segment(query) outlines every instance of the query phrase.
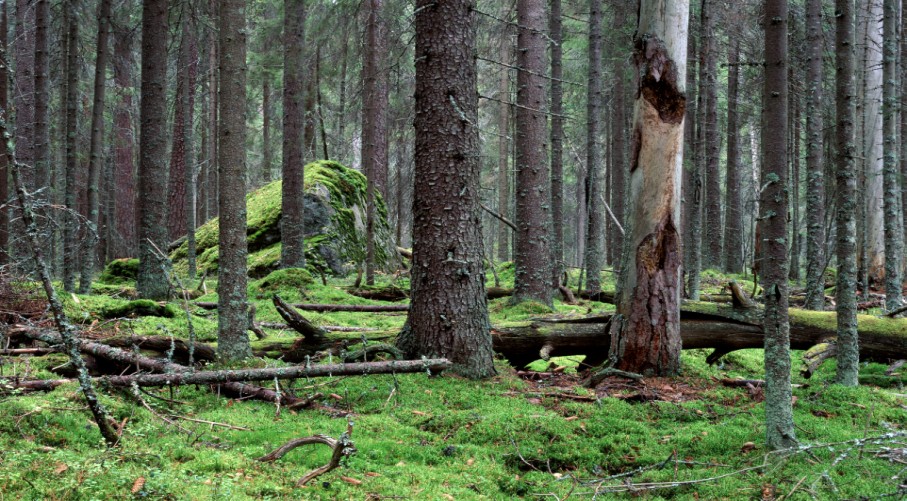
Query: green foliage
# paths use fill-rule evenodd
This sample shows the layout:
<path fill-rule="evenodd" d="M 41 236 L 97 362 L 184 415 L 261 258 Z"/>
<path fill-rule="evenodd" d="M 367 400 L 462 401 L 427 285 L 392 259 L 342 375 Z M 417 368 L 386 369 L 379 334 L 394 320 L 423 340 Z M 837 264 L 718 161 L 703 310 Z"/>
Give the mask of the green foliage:
<path fill-rule="evenodd" d="M 138 258 L 121 258 L 110 261 L 105 267 L 98 279 L 99 282 L 115 285 L 129 282 L 133 282 L 136 280 L 139 262 Z"/>

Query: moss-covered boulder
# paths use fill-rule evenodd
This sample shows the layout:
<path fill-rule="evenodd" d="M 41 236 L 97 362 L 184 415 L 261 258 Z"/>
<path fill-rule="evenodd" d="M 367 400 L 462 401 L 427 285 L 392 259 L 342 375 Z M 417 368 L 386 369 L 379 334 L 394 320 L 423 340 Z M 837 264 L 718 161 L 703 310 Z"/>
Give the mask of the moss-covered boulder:
<path fill-rule="evenodd" d="M 105 267 L 97 281 L 107 284 L 117 285 L 136 280 L 139 261 L 137 258 L 121 258 L 110 261 Z"/>
<path fill-rule="evenodd" d="M 359 172 L 332 161 L 316 161 L 305 166 L 305 193 L 304 197 L 305 225 L 305 249 L 307 266 L 312 273 L 344 274 L 356 263 L 364 261 L 366 250 L 366 177 Z M 280 249 L 281 181 L 275 181 L 247 195 L 247 241 L 249 252 L 248 260 L 250 277 L 263 277 L 279 267 Z M 196 230 L 197 254 L 197 265 L 200 272 L 216 272 L 218 264 L 218 221 L 215 217 Z M 376 195 L 377 214 L 376 235 L 376 261 L 383 265 L 392 254 L 393 244 L 390 237 L 386 206 L 380 195 Z M 171 252 L 170 257 L 176 270 L 185 271 L 187 246 L 184 240 Z"/>

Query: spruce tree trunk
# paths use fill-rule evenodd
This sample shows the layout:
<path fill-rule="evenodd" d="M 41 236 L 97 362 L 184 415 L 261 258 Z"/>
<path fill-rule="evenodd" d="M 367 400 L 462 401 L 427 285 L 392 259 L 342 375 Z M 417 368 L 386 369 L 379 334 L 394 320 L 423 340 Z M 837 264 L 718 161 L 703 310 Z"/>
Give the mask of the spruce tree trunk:
<path fill-rule="evenodd" d="M 271 93 L 270 78 L 268 74 L 263 75 L 262 90 L 262 155 L 261 178 L 262 184 L 267 184 L 271 182 L 272 178 L 272 161 L 271 138 Z"/>
<path fill-rule="evenodd" d="M 604 247 L 605 213 L 602 185 L 604 167 L 602 163 L 600 139 L 602 96 L 602 0 L 589 0 L 589 16 L 588 51 L 589 57 L 588 72 L 586 130 L 586 164 L 587 168 L 586 187 L 587 213 L 588 220 L 587 224 L 585 254 L 586 290 L 595 293 L 601 291 L 601 271 L 604 265 L 605 256 Z"/>
<path fill-rule="evenodd" d="M 740 188 L 741 180 L 739 162 L 740 158 L 738 137 L 740 132 L 738 112 L 739 70 L 738 62 L 740 50 L 740 39 L 734 36 L 728 50 L 728 67 L 727 154 L 724 236 L 724 268 L 727 273 L 740 273 L 743 269 L 743 229 L 742 204 Z"/>
<path fill-rule="evenodd" d="M 140 142 L 140 159 L 138 180 L 140 224 L 139 231 L 139 265 L 136 288 L 141 297 L 155 299 L 167 298 L 169 286 L 165 271 L 167 265 L 166 256 L 160 256 L 158 249 L 166 249 L 169 242 L 167 229 L 168 209 L 167 197 L 168 177 L 166 161 L 167 140 L 166 133 L 166 111 L 168 4 L 167 0 L 148 0 L 143 3 L 142 28 L 142 62 L 140 119 L 141 123 Z"/>
<path fill-rule="evenodd" d="M 184 14 L 182 21 L 181 36 L 177 66 L 178 70 L 172 130 L 172 146 L 169 167 L 169 187 L 168 198 L 170 210 L 168 220 L 169 237 L 172 242 L 188 233 L 188 217 L 186 200 L 193 183 L 186 181 L 191 177 L 192 162 L 187 160 L 191 152 L 187 151 L 186 136 L 187 131 L 191 131 L 192 123 L 191 109 L 194 105 L 194 91 L 197 68 L 197 48 L 193 31 L 189 26 L 189 16 Z"/>
<path fill-rule="evenodd" d="M 387 131 L 387 71 L 384 61 L 384 53 L 386 49 L 386 28 L 382 19 L 384 8 L 381 0 L 368 0 L 368 18 L 366 28 L 366 40 L 363 57 L 363 146 L 362 150 L 363 170 L 367 178 L 366 260 L 365 264 L 366 284 L 374 285 L 375 259 L 375 240 L 374 235 L 377 213 L 375 201 L 376 193 L 387 199 L 388 146 Z"/>
<path fill-rule="evenodd" d="M 104 131 L 104 114 L 106 83 L 106 73 L 109 56 L 109 38 L 112 0 L 101 0 L 98 15 L 98 30 L 94 82 L 94 92 L 92 114 L 87 195 L 88 205 L 88 223 L 89 233 L 84 243 L 81 259 L 80 293 L 87 294 L 90 290 L 98 256 L 97 244 L 98 240 L 94 233 L 100 230 L 100 177 L 104 159 L 103 151 Z M 77 43 L 77 36 L 70 35 L 75 39 L 73 43 Z M 77 59 L 73 64 L 77 64 Z"/>
<path fill-rule="evenodd" d="M 610 357 L 618 369 L 649 375 L 676 375 L 680 368 L 680 349 L 681 243 L 677 227 L 680 223 L 680 195 L 682 174 L 684 117 L 685 113 L 686 54 L 689 3 L 685 1 L 643 0 L 640 5 L 639 22 L 634 40 L 634 60 L 639 76 L 630 157 L 629 199 L 630 205 L 627 221 L 617 309 L 618 315 L 611 327 Z"/>
<path fill-rule="evenodd" d="M 858 201 L 857 192 L 857 171 L 855 155 L 856 150 L 854 124 L 856 117 L 856 98 L 854 86 L 854 13 L 853 0 L 836 0 L 836 94 L 835 98 L 837 122 L 836 131 L 837 154 L 835 175 L 837 192 L 836 237 L 837 274 L 836 289 L 836 302 L 838 346 L 837 382 L 846 386 L 857 386 L 858 380 L 857 293 L 856 218 Z"/>
<path fill-rule="evenodd" d="M 184 91 L 177 105 L 182 109 L 183 121 L 182 134 L 185 196 L 182 202 L 186 222 L 187 254 L 187 273 L 189 278 L 193 278 L 197 275 L 196 262 L 196 239 L 195 230 L 197 226 L 196 211 L 198 186 L 197 185 L 197 167 L 193 164 L 194 142 L 194 110 L 196 82 L 198 69 L 198 53 L 195 28 L 188 17 L 184 21 L 183 32 L 184 42 L 188 37 L 187 62 L 188 67 L 181 73 Z M 178 199 L 175 203 L 181 203 Z"/>
<path fill-rule="evenodd" d="M 242 0 L 222 0 L 218 19 L 221 84 L 219 90 L 219 133 L 218 137 L 219 201 L 218 325 L 218 355 L 221 360 L 232 361 L 248 358 L 252 356 L 248 333 L 246 214 L 246 75 L 247 71 L 246 54 L 247 27 L 246 20 L 246 2 Z"/>
<path fill-rule="evenodd" d="M 789 220 L 790 232 L 790 253 L 789 280 L 799 283 L 800 279 L 800 254 L 801 240 L 800 229 L 800 194 L 801 190 L 800 175 L 800 147 L 801 125 L 802 121 L 800 116 L 801 110 L 799 96 L 792 91 L 789 95 L 790 101 L 789 106 L 790 140 L 789 138 L 790 160 L 790 216 Z M 797 76 L 792 67 L 789 72 L 789 80 L 793 81 Z M 791 24 L 793 30 L 794 25 L 793 20 Z"/>
<path fill-rule="evenodd" d="M 862 209 L 865 215 L 865 224 L 861 225 L 865 245 L 862 251 L 862 266 L 865 270 L 866 278 L 863 291 L 867 293 L 869 284 L 883 284 L 885 259 L 884 248 L 883 201 L 883 122 L 881 108 L 883 93 L 883 60 L 881 47 L 883 43 L 881 25 L 883 17 L 882 0 L 868 0 L 860 4 L 864 12 L 860 27 L 865 31 L 862 38 L 864 58 L 863 62 L 864 82 L 862 97 L 862 132 L 858 137 L 862 138 L 863 173 L 865 185 L 862 192 L 864 203 Z"/>
<path fill-rule="evenodd" d="M 513 302 L 532 300 L 547 305 L 551 305 L 550 208 L 550 182 L 547 153 L 547 108 L 545 87 L 547 82 L 544 76 L 547 70 L 546 53 L 547 42 L 545 34 L 545 0 L 517 0 L 517 23 L 518 27 L 517 50 L 516 165 L 515 198 L 515 223 L 518 229 L 515 233 L 514 260 L 515 280 Z"/>
<path fill-rule="evenodd" d="M 551 82 L 550 86 L 551 104 L 551 129 L 550 133 L 551 151 L 551 195 L 552 231 L 552 282 L 555 287 L 560 286 L 561 274 L 564 268 L 563 247 L 564 243 L 563 184 L 563 141 L 564 135 L 563 104 L 563 90 L 561 81 L 563 77 L 562 58 L 562 43 L 563 39 L 561 15 L 561 0 L 551 0 L 549 18 L 549 36 L 551 40 Z"/>
<path fill-rule="evenodd" d="M 614 94 L 613 109 L 612 138 L 611 147 L 613 151 L 610 173 L 611 180 L 609 184 L 612 203 L 611 208 L 614 216 L 621 225 L 625 225 L 628 205 L 626 201 L 627 187 L 627 171 L 625 129 L 626 125 L 627 95 L 625 87 L 625 58 L 616 58 L 614 65 L 614 75 L 613 90 Z M 616 226 L 612 224 L 612 231 L 608 236 L 612 258 L 612 266 L 616 271 L 621 269 L 624 235 Z M 624 2 L 614 2 L 614 17 L 612 26 L 615 33 L 619 34 L 624 32 L 626 20 L 626 8 Z M 621 50 L 625 50 L 623 46 L 625 39 L 621 39 Z"/>
<path fill-rule="evenodd" d="M 498 165 L 496 182 L 498 193 L 497 211 L 504 217 L 510 217 L 510 181 L 509 156 L 511 131 L 510 124 L 510 104 L 511 100 L 510 83 L 510 73 L 508 67 L 503 67 L 500 71 L 498 94 L 499 99 L 497 120 L 498 132 Z M 499 261 L 508 261 L 512 259 L 509 245 L 511 228 L 498 222 L 497 229 L 497 257 Z M 500 52 L 500 57 L 502 62 L 509 65 L 511 60 L 512 43 L 510 30 L 505 28 L 502 32 Z"/>
<path fill-rule="evenodd" d="M 49 105 L 50 97 L 49 54 L 50 0 L 34 0 L 35 12 L 34 80 L 34 130 L 33 134 L 35 186 L 39 188 L 46 187 L 47 189 L 37 195 L 39 201 L 45 203 L 52 202 L 50 154 L 50 136 Z M 49 253 L 53 254 L 52 246 Z"/>
<path fill-rule="evenodd" d="M 23 183 L 29 192 L 35 191 L 34 153 L 35 105 L 34 83 L 35 63 L 35 5 L 33 1 L 25 0 L 17 0 L 15 15 L 16 28 L 12 42 L 15 54 L 15 67 L 13 91 L 13 103 L 15 110 L 15 139 L 17 160 L 29 168 L 22 172 Z"/>
<path fill-rule="evenodd" d="M 63 285 L 65 292 L 76 292 L 76 277 L 78 270 L 79 247 L 77 239 L 80 224 L 77 217 L 77 183 L 79 168 L 77 155 L 78 125 L 77 121 L 78 117 L 78 22 L 75 18 L 74 7 L 70 4 L 66 4 L 64 12 L 66 36 L 64 46 L 65 76 L 65 175 L 64 204 L 67 209 L 63 218 Z M 86 240 L 91 240 L 91 234 L 85 234 Z"/>
<path fill-rule="evenodd" d="M 907 105 L 907 9 L 902 6 L 900 24 L 901 34 L 900 57 L 900 87 L 901 91 L 900 96 L 901 111 L 900 116 L 900 129 L 902 134 L 900 144 L 901 149 L 900 156 L 901 189 L 902 229 L 902 234 L 907 240 L 907 139 Z M 907 262 L 905 262 L 904 272 L 907 273 Z"/>
<path fill-rule="evenodd" d="M 688 261 L 683 264 L 687 275 L 687 295 L 693 301 L 699 300 L 701 273 L 703 264 L 702 249 L 704 214 L 704 179 L 707 157 L 706 120 L 705 116 L 708 105 L 709 94 L 706 88 L 707 80 L 707 68 L 708 50 L 712 47 L 705 40 L 701 40 L 698 65 L 698 80 L 696 110 L 696 125 L 694 133 L 696 147 L 689 163 L 690 169 L 690 188 L 686 197 L 690 204 L 689 219 L 689 229 L 688 240 L 686 244 Z M 700 18 L 700 32 L 705 33 L 708 9 L 707 0 L 702 0 L 702 10 Z"/>
<path fill-rule="evenodd" d="M 0 208 L 0 266 L 7 265 L 10 261 L 9 234 L 10 224 L 8 208 Z M 7 159 L 8 141 L 0 141 L 0 179 L 0 200 L 7 200 L 9 196 L 9 174 L 10 166 Z M 10 105 L 9 92 L 10 75 L 8 65 L 3 63 L 0 67 L 0 108 L 7 111 Z M 0 49 L 4 54 L 8 54 L 8 8 L 5 1 L 0 7 Z M 9 120 L 9 115 L 5 114 L 4 119 Z"/>
<path fill-rule="evenodd" d="M 703 75 L 701 83 L 705 106 L 702 126 L 704 131 L 703 158 L 705 180 L 704 233 L 709 236 L 703 240 L 707 243 L 705 250 L 705 266 L 711 268 L 719 267 L 722 259 L 721 188 L 719 164 L 720 144 L 718 125 L 717 59 L 718 54 L 715 31 L 715 20 L 716 10 L 714 0 L 703 0 L 701 13 L 702 19 L 701 32 Z"/>
<path fill-rule="evenodd" d="M 894 0 L 884 0 L 883 82 L 884 162 L 883 170 L 884 190 L 883 202 L 884 216 L 884 238 L 886 309 L 892 311 L 902 306 L 902 262 L 904 251 L 903 227 L 900 220 L 900 185 L 903 181 L 900 177 L 898 158 L 899 151 L 897 126 L 898 122 L 897 68 L 898 44 L 898 10 L 901 2 Z"/>
<path fill-rule="evenodd" d="M 136 179 L 135 172 L 136 165 L 135 134 L 133 91 L 133 61 L 131 35 L 126 28 L 117 27 L 114 36 L 114 53 L 113 62 L 114 83 L 118 96 L 116 108 L 113 113 L 114 117 L 114 202 L 116 243 L 114 253 L 115 257 L 136 257 L 137 247 Z"/>
<path fill-rule="evenodd" d="M 692 260 L 691 247 L 693 228 L 694 195 L 697 194 L 694 175 L 697 171 L 698 124 L 698 68 L 697 64 L 699 57 L 697 42 L 698 38 L 698 32 L 695 13 L 695 9 L 690 9 L 690 14 L 688 34 L 688 66 L 686 87 L 687 91 L 687 103 L 684 133 L 684 142 L 685 146 L 682 193 L 682 212 L 683 258 L 684 268 L 683 275 L 687 277 L 688 283 L 692 284 L 693 276 L 691 272 Z M 684 289 L 684 296 L 689 297 L 689 289 Z M 696 284 L 698 292 L 698 274 Z"/>
<path fill-rule="evenodd" d="M 410 314 L 396 344 L 409 356 L 442 356 L 452 360 L 454 370 L 468 377 L 483 378 L 495 374 L 484 286 L 482 234 L 480 225 L 479 190 L 480 174 L 476 61 L 474 57 L 476 38 L 475 2 L 471 0 L 417 0 L 415 19 L 416 38 L 415 165 L 413 212 L 413 257 Z M 546 283 L 550 282 L 550 275 L 545 274 Z"/>
<path fill-rule="evenodd" d="M 789 168 L 787 142 L 788 138 L 788 0 L 765 0 L 765 74 L 764 78 L 763 165 L 761 180 L 760 216 L 762 251 L 762 280 L 765 293 L 765 314 L 764 318 L 766 383 L 765 390 L 766 440 L 769 449 L 787 448 L 797 444 L 794 430 L 790 380 L 791 365 L 790 354 L 788 262 L 788 230 L 787 225 Z"/>
<path fill-rule="evenodd" d="M 304 245 L 304 209 L 303 119 L 302 96 L 304 85 L 303 56 L 305 13 L 304 0 L 284 0 L 284 62 L 283 107 L 282 207 L 281 226 L 281 236 L 282 246 L 280 263 L 282 268 L 301 268 L 305 266 Z"/>
<path fill-rule="evenodd" d="M 807 249 L 806 308 L 813 310 L 822 310 L 824 306 L 824 274 L 826 259 L 825 245 L 826 241 L 825 228 L 825 164 L 823 142 L 823 130 L 824 126 L 823 113 L 824 100 L 823 87 L 823 62 L 824 47 L 822 24 L 822 0 L 808 0 L 806 24 L 808 56 L 806 86 L 806 144 L 807 190 L 806 197 L 807 225 Z"/>

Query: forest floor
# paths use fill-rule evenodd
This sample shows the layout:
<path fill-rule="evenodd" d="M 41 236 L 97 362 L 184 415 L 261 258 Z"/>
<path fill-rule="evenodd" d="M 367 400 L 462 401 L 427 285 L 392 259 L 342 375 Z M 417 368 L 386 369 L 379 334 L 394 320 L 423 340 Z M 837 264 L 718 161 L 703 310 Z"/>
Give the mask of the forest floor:
<path fill-rule="evenodd" d="M 860 373 L 878 385 L 847 389 L 833 384 L 835 361 L 828 361 L 807 381 L 799 374 L 801 351 L 793 354 L 794 408 L 799 449 L 776 454 L 765 450 L 762 393 L 760 386 L 725 387 L 722 378 L 762 379 L 762 350 L 730 352 L 715 366 L 706 365 L 706 350 L 685 350 L 682 377 L 633 380 L 611 377 L 594 388 L 583 387 L 581 357 L 567 357 L 516 368 L 497 360 L 498 375 L 485 381 L 471 381 L 447 374 L 432 378 L 425 374 L 322 378 L 281 382 L 282 391 L 302 396 L 321 393 L 314 408 L 290 411 L 265 402 L 227 398 L 197 386 L 143 390 L 140 401 L 128 391 L 102 390 L 102 401 L 123 426 L 119 447 L 106 448 L 74 382 L 50 392 L 0 392 L 0 501 L 7 499 L 439 499 L 587 498 L 698 499 L 895 499 L 907 497 L 907 393 L 904 375 L 883 376 L 887 364 L 862 363 Z M 99 312 L 126 304 L 131 284 L 98 286 L 92 295 L 66 295 L 66 310 L 91 339 L 127 334 L 187 337 L 186 316 L 100 319 Z M 276 291 L 289 302 L 379 304 L 347 293 L 352 277 L 298 287 L 252 282 L 249 288 L 259 322 L 282 322 L 269 299 Z M 330 449 L 322 445 L 306 445 L 269 464 L 255 460 L 292 439 L 321 433 L 336 438 L 351 424 L 356 453 L 302 488 L 294 484 L 306 473 L 328 462 Z M 314 324 L 378 329 L 384 333 L 401 328 L 406 313 L 304 313 Z M 60 378 L 50 370 L 66 363 L 62 355 L 1 357 L 0 377 Z M 548 313 L 539 304 L 510 307 L 505 298 L 489 301 L 492 324 L 530 319 Z M 192 323 L 200 341 L 216 341 L 216 313 L 192 307 Z M 558 315 L 582 315 L 606 312 L 614 307 L 592 301 L 568 306 L 555 300 Z M 715 294 L 728 277 L 709 273 L 704 280 Z M 269 339 L 296 339 L 295 331 L 267 328 Z M 513 280 L 511 268 L 498 268 L 503 287 Z M 376 336 L 376 330 L 345 334 L 355 340 Z M 282 361 L 258 359 L 252 366 L 281 366 Z M 216 301 L 212 293 L 197 301 Z"/>

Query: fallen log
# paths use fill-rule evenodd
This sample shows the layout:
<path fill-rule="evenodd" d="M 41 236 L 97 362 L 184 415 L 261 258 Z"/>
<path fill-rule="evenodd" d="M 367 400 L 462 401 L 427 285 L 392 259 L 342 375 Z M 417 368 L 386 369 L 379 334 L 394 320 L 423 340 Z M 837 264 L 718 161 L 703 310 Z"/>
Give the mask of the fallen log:
<path fill-rule="evenodd" d="M 304 311 L 325 312 L 403 312 L 408 311 L 409 305 L 356 305 L 334 304 L 311 304 L 299 303 L 291 306 Z"/>
<path fill-rule="evenodd" d="M 289 326 L 304 336 L 307 344 L 322 344 L 327 336 L 327 332 L 319 327 L 313 324 L 277 295 L 276 294 L 271 298 L 276 310 Z"/>

